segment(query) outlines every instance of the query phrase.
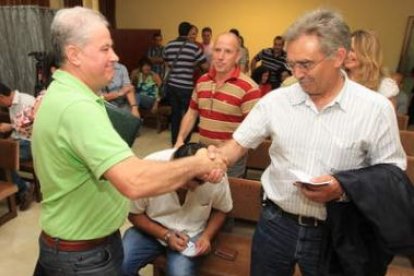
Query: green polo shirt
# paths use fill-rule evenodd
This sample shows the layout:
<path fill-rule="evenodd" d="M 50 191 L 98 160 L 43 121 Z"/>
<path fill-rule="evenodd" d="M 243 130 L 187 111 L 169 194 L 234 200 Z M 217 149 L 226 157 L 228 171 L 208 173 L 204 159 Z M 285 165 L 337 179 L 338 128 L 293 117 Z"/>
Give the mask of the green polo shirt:
<path fill-rule="evenodd" d="M 68 240 L 85 240 L 103 237 L 115 231 L 124 223 L 128 210 L 128 200 L 121 195 L 112 184 L 102 178 L 104 174 L 109 168 L 134 154 L 113 128 L 105 110 L 103 100 L 78 79 L 65 71 L 59 70 L 53 74 L 54 80 L 49 87 L 43 99 L 35 119 L 32 138 L 32 147 L 35 169 L 41 185 L 43 196 L 41 212 L 41 228 L 50 235 Z"/>

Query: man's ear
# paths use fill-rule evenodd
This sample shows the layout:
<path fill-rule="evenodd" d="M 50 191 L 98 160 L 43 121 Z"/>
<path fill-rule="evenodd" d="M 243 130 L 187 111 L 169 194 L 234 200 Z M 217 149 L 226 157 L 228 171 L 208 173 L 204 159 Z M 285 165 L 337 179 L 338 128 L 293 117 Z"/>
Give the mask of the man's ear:
<path fill-rule="evenodd" d="M 79 66 L 81 63 L 80 55 L 81 53 L 81 49 L 78 47 L 74 45 L 69 45 L 65 47 L 65 51 L 67 62 L 76 66 Z"/>
<path fill-rule="evenodd" d="M 241 47 L 238 51 L 238 52 L 236 60 L 236 64 L 239 64 L 239 62 L 242 56 L 242 52 Z"/>
<path fill-rule="evenodd" d="M 341 47 L 342 48 L 338 48 L 335 55 L 335 67 L 337 68 L 341 68 L 343 65 L 345 58 L 346 60 L 347 55 L 347 51 L 346 49 Z"/>

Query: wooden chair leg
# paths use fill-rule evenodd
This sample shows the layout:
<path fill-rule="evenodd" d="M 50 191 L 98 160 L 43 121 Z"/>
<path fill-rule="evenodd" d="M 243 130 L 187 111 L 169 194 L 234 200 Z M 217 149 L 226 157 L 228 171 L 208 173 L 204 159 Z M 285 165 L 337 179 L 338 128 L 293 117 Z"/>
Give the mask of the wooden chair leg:
<path fill-rule="evenodd" d="M 15 194 L 8 196 L 6 200 L 7 200 L 8 212 L 0 217 L 0 225 L 1 225 L 14 218 L 17 217 L 17 208 L 15 198 Z"/>

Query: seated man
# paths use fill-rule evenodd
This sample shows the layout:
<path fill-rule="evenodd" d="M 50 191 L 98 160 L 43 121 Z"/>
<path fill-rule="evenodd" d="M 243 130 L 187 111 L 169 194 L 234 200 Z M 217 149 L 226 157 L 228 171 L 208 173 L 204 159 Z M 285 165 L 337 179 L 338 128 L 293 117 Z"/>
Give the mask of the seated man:
<path fill-rule="evenodd" d="M 133 226 L 127 230 L 123 238 L 124 252 L 123 271 L 124 275 L 137 275 L 137 271 L 155 259 L 158 255 L 166 253 L 167 261 L 167 275 L 196 275 L 200 256 L 207 254 L 211 248 L 211 241 L 225 221 L 226 215 L 232 208 L 232 200 L 228 181 L 226 176 L 220 186 L 209 183 L 201 184 L 199 180 L 195 179 L 187 183 L 186 188 L 170 193 L 158 196 L 140 199 L 132 202 L 129 219 Z M 176 150 L 172 149 L 161 151 L 150 155 L 146 159 L 167 161 L 173 159 L 194 155 L 197 150 L 205 146 L 201 144 L 192 143 L 183 145 Z"/>
<path fill-rule="evenodd" d="M 9 87 L 0 82 L 0 106 L 8 109 L 11 123 L 0 123 L 0 133 L 7 133 L 12 131 L 11 137 L 15 140 L 19 142 L 20 161 L 32 160 L 31 149 L 31 144 L 30 140 L 31 134 L 31 129 L 33 121 L 28 117 L 31 117 L 33 105 L 35 104 L 35 98 L 29 94 L 21 93 L 16 90 L 12 91 Z M 25 181 L 15 172 L 12 173 L 13 182 L 18 186 L 18 199 L 20 202 L 20 210 L 26 210 L 31 204 L 33 197 L 34 186 L 31 184 Z"/>
<path fill-rule="evenodd" d="M 130 111 L 132 115 L 136 117 L 140 117 L 135 97 L 135 93 L 134 88 L 131 83 L 128 72 L 126 67 L 118 62 L 116 62 L 114 66 L 115 72 L 114 76 L 111 82 L 102 93 L 102 97 L 107 101 L 124 110 Z"/>

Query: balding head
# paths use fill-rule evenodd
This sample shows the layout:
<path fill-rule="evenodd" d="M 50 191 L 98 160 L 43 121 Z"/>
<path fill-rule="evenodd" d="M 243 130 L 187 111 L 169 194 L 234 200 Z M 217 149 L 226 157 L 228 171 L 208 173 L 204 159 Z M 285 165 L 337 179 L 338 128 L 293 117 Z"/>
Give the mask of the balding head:
<path fill-rule="evenodd" d="M 238 37 L 232 33 L 223 33 L 218 36 L 214 43 L 212 59 L 212 64 L 217 73 L 218 76 L 222 75 L 226 75 L 230 74 L 237 64 L 240 58 L 240 41 Z"/>

